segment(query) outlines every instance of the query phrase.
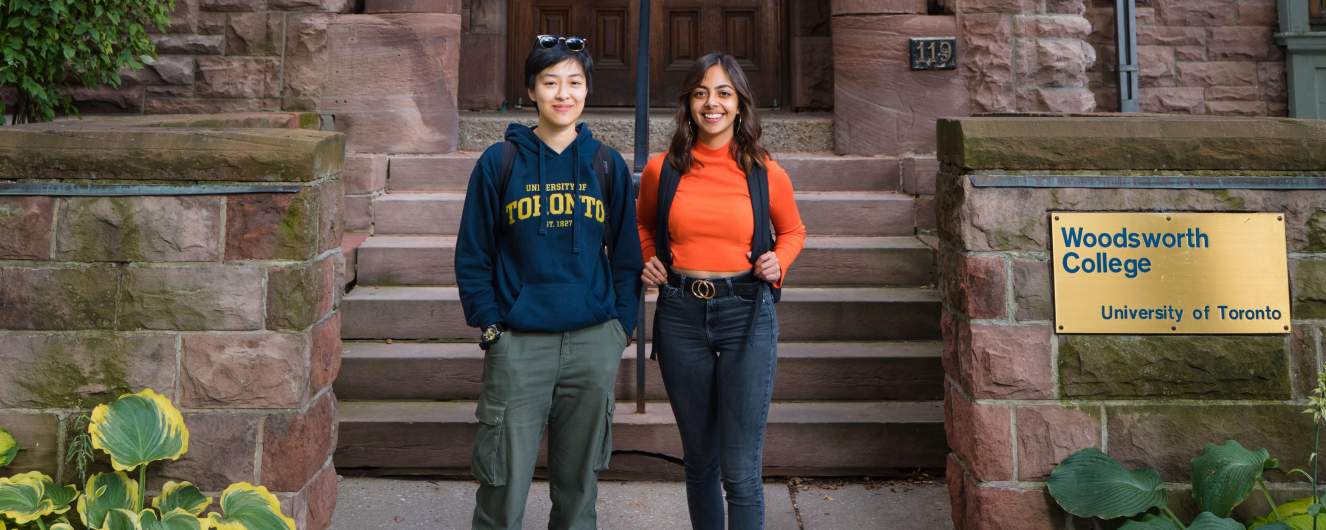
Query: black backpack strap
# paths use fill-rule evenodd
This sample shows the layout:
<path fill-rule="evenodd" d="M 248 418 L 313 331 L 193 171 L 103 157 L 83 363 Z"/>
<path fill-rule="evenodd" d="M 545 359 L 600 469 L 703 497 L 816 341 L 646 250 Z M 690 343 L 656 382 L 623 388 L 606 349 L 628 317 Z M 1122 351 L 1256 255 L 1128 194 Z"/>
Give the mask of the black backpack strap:
<path fill-rule="evenodd" d="M 614 177 L 612 170 L 612 160 L 609 147 L 601 142 L 593 160 L 593 170 L 598 179 L 606 211 L 603 235 L 604 243 L 611 255 L 615 249 L 611 235 L 614 224 L 612 216 L 615 205 L 608 204 L 613 199 Z"/>
<path fill-rule="evenodd" d="M 514 142 L 508 140 L 503 142 L 501 149 L 501 171 L 499 174 L 499 185 L 497 189 L 499 198 L 499 202 L 505 198 L 506 191 L 511 177 L 518 148 Z"/>
<path fill-rule="evenodd" d="M 654 234 L 656 255 L 666 265 L 671 266 L 672 260 L 672 255 L 670 250 L 668 229 L 669 213 L 681 176 L 679 170 L 675 168 L 665 158 L 661 171 L 657 199 L 657 213 Z"/>

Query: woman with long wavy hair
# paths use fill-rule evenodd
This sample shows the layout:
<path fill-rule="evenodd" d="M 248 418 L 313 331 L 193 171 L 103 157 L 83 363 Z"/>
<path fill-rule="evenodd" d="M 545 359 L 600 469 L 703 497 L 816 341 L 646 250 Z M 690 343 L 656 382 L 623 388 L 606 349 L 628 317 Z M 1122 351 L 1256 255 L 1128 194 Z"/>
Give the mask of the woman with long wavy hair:
<path fill-rule="evenodd" d="M 789 176 L 760 144 L 761 128 L 747 78 L 735 59 L 726 54 L 711 53 L 695 61 L 678 94 L 675 130 L 669 151 L 650 160 L 643 173 L 637 216 L 645 264 L 642 280 L 660 289 L 654 328 L 654 346 L 671 406 L 682 436 L 689 512 L 693 529 L 709 530 L 740 530 L 763 528 L 762 451 L 775 370 L 778 323 L 773 305 L 788 269 L 804 245 L 806 231 L 798 213 Z"/>

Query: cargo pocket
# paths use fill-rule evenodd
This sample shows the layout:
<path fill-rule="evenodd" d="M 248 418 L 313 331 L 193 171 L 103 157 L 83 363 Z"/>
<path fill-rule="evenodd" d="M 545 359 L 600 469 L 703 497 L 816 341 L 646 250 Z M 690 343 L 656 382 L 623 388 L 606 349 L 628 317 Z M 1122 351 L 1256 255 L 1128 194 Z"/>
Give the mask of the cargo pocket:
<path fill-rule="evenodd" d="M 612 438 L 613 423 L 615 404 L 615 399 L 613 394 L 609 392 L 606 401 L 605 423 L 603 431 L 602 438 L 599 443 L 599 451 L 597 459 L 595 461 L 595 471 L 601 471 L 609 469 L 609 465 L 613 449 Z"/>
<path fill-rule="evenodd" d="M 480 401 L 476 413 L 479 425 L 472 457 L 472 473 L 477 480 L 484 485 L 498 487 L 506 485 L 507 472 L 506 443 L 504 433 L 504 407 L 499 407 Z"/>

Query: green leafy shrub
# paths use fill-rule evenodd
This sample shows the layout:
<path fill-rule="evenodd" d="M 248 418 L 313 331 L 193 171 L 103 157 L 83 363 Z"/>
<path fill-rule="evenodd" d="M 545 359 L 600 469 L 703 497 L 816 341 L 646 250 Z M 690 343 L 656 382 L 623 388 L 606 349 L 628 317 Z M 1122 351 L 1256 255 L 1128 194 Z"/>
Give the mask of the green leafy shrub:
<path fill-rule="evenodd" d="M 145 489 L 147 468 L 152 462 L 178 459 L 188 451 L 189 432 L 179 411 L 169 400 L 149 388 L 135 394 L 126 394 L 93 410 L 87 429 L 92 447 L 110 456 L 113 472 L 94 474 L 87 478 L 81 493 L 74 485 L 58 486 L 48 475 L 35 471 L 0 479 L 0 529 L 75 530 L 74 522 L 90 530 L 296 530 L 294 520 L 282 513 L 278 499 L 264 487 L 243 482 L 230 485 L 220 494 L 219 511 L 203 515 L 214 501 L 189 482 L 167 482 L 158 496 L 148 506 Z M 137 471 L 137 481 L 129 475 Z M 71 519 L 71 509 L 78 517 Z"/>
<path fill-rule="evenodd" d="M 0 4 L 0 89 L 14 89 L 16 96 L 11 109 L 0 100 L 0 114 L 11 113 L 13 123 L 20 123 L 52 120 L 57 112 L 77 114 L 71 98 L 62 88 L 75 84 L 86 86 L 119 86 L 121 69 L 140 68 L 156 56 L 155 48 L 146 30 L 150 25 L 164 31 L 175 0 L 2 0 Z"/>

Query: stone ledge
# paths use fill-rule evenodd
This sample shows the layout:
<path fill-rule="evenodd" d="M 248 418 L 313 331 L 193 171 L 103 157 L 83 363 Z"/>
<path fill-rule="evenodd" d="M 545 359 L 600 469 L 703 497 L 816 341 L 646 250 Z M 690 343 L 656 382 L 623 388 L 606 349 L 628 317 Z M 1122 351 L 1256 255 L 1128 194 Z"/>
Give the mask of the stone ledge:
<path fill-rule="evenodd" d="M 1066 170 L 1103 169 L 1116 170 L 1305 171 L 1326 174 L 1326 122 L 1277 118 L 1248 118 L 1201 116 L 1090 114 L 1027 114 L 941 119 L 938 128 L 938 156 L 941 162 L 970 170 Z"/>
<path fill-rule="evenodd" d="M 42 124 L 26 125 L 22 128 L 39 129 L 79 129 L 117 127 L 221 128 L 227 129 L 244 128 L 308 129 L 313 130 L 321 130 L 321 118 L 317 113 L 307 112 L 237 112 L 233 113 L 203 114 L 173 114 L 118 116 L 101 116 L 83 119 L 68 119 Z"/>
<path fill-rule="evenodd" d="M 344 162 L 344 136 L 336 133 L 298 129 L 202 129 L 131 127 L 87 127 L 50 126 L 12 128 L 0 131 L 0 179 L 120 179 L 177 181 L 309 182 L 340 173 Z"/>

